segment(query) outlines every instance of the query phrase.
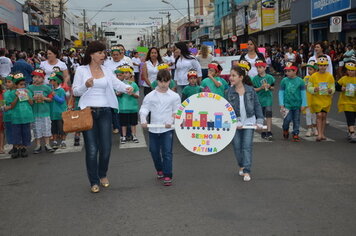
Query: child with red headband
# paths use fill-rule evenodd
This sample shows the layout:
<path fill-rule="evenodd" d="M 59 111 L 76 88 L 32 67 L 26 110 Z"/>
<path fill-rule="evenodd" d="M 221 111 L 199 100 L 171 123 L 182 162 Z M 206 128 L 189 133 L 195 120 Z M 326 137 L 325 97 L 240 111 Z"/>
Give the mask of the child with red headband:
<path fill-rule="evenodd" d="M 300 120 L 300 112 L 305 109 L 306 105 L 306 93 L 305 84 L 304 80 L 297 76 L 298 67 L 293 63 L 287 62 L 284 69 L 287 76 L 281 81 L 279 93 L 279 102 L 281 110 L 285 114 L 282 129 L 283 127 L 283 136 L 286 141 L 289 137 L 289 128 L 290 122 L 293 122 L 293 133 L 292 142 L 300 142 L 299 134 Z"/>
<path fill-rule="evenodd" d="M 51 129 L 50 106 L 51 101 L 52 102 L 53 92 L 50 86 L 44 84 L 45 76 L 45 72 L 41 69 L 37 69 L 32 72 L 33 78 L 33 84 L 28 87 L 28 90 L 32 92 L 33 96 L 33 113 L 35 120 L 33 124 L 33 130 L 35 141 L 36 146 L 32 153 L 37 154 L 41 152 L 41 139 L 44 139 L 45 145 L 45 150 L 48 152 L 54 152 L 54 149 L 50 145 L 50 137 L 52 136 Z"/>
<path fill-rule="evenodd" d="M 225 90 L 229 87 L 226 81 L 218 76 L 221 71 L 222 71 L 222 67 L 216 62 L 215 62 L 208 65 L 208 77 L 203 80 L 201 84 L 201 88 L 202 87 L 204 91 L 206 91 L 217 94 L 223 97 L 225 96 Z"/>
<path fill-rule="evenodd" d="M 271 75 L 266 73 L 266 71 L 267 63 L 261 60 L 257 60 L 255 63 L 258 73 L 258 75 L 253 78 L 252 81 L 253 85 L 258 96 L 267 125 L 267 132 L 263 132 L 261 133 L 261 137 L 270 141 L 272 140 L 272 134 L 271 130 L 272 124 L 272 112 L 273 94 L 272 92 L 274 89 L 275 78 Z"/>
<path fill-rule="evenodd" d="M 198 75 L 196 70 L 194 69 L 192 69 L 188 71 L 188 79 L 189 85 L 188 85 L 183 89 L 182 94 L 182 101 L 186 100 L 186 99 L 195 94 L 202 92 L 202 88 L 197 84 L 198 79 Z"/>

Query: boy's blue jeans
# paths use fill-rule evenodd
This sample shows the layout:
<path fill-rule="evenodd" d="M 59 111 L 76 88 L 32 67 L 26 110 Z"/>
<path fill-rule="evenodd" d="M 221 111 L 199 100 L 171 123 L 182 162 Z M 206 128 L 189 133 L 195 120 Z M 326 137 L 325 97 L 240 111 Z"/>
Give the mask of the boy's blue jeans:
<path fill-rule="evenodd" d="M 251 171 L 252 159 L 252 148 L 253 144 L 254 130 L 252 129 L 237 129 L 235 135 L 233 139 L 233 146 L 236 159 L 240 168 L 244 168 L 243 171 L 245 173 L 250 173 Z"/>
<path fill-rule="evenodd" d="M 172 153 L 173 141 L 173 130 L 162 133 L 153 133 L 149 132 L 149 147 L 156 171 L 163 171 L 164 177 L 168 177 L 172 178 L 172 163 L 173 157 Z"/>
<path fill-rule="evenodd" d="M 293 122 L 293 135 L 299 135 L 300 121 L 300 109 L 292 109 L 294 110 L 289 110 L 289 112 L 288 114 L 284 119 L 282 128 L 284 128 L 282 129 L 288 131 L 289 129 L 290 122 Z"/>

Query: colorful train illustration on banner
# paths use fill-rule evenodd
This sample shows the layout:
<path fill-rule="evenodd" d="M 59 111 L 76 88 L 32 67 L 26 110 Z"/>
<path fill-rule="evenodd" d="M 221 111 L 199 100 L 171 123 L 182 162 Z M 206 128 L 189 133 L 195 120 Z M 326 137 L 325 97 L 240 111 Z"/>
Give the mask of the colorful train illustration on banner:
<path fill-rule="evenodd" d="M 220 129 L 224 131 L 229 131 L 231 127 L 231 123 L 228 123 L 228 121 L 223 121 L 223 115 L 225 115 L 221 112 L 215 112 L 214 115 L 214 120 L 215 121 L 211 120 L 208 121 L 208 112 L 204 111 L 200 111 L 198 114 L 200 119 L 193 119 L 194 115 L 194 110 L 185 110 L 185 118 L 181 124 L 181 126 L 180 124 L 181 129 L 186 129 L 185 128 L 189 130 L 190 128 L 200 130 L 198 129 L 206 130 L 204 129 L 211 130 L 215 130 L 215 128 L 218 132 Z"/>

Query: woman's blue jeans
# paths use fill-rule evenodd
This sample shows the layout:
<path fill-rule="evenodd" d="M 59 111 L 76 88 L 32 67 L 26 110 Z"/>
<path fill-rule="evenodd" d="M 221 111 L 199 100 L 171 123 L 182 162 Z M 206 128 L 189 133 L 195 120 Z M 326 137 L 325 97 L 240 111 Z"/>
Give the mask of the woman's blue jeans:
<path fill-rule="evenodd" d="M 108 168 L 111 150 L 112 144 L 112 113 L 111 108 L 104 107 L 102 108 L 92 108 L 93 122 L 93 126 L 92 130 L 84 131 L 83 134 L 85 144 L 86 158 L 86 164 L 88 177 L 91 185 L 100 184 L 100 179 L 106 177 L 107 175 Z"/>
<path fill-rule="evenodd" d="M 240 168 L 244 168 L 243 171 L 245 173 L 250 173 L 251 171 L 252 159 L 252 148 L 253 144 L 254 130 L 252 129 L 238 129 L 233 139 L 233 144 L 235 156 L 237 161 Z"/>

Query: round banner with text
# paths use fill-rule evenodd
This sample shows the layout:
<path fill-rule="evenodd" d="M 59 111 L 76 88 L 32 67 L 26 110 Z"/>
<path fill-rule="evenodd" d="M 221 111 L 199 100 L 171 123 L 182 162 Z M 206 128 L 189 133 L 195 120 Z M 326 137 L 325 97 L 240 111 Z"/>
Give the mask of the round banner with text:
<path fill-rule="evenodd" d="M 219 95 L 217 94 L 204 92 L 193 95 L 184 101 L 179 108 L 176 114 L 175 121 L 175 129 L 178 139 L 185 148 L 194 153 L 200 155 L 210 155 L 215 154 L 223 150 L 232 140 L 236 132 L 237 122 L 236 115 L 233 108 L 228 101 Z"/>

